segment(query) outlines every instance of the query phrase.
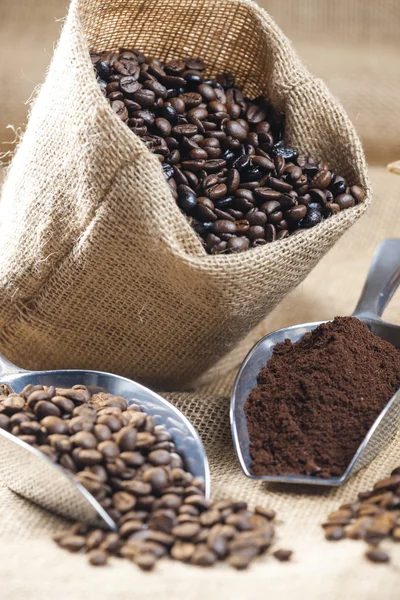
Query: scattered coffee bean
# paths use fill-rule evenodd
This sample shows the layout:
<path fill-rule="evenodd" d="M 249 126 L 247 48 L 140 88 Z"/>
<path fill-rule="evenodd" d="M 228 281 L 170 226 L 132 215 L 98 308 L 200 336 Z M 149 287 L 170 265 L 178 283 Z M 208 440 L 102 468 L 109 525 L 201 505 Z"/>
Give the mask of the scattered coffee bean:
<path fill-rule="evenodd" d="M 389 555 L 384 551 L 376 549 L 371 549 L 365 553 L 366 558 L 370 561 L 376 563 L 388 563 L 390 560 Z"/>
<path fill-rule="evenodd" d="M 291 557 L 293 553 L 291 550 L 285 549 L 279 549 L 272 553 L 274 557 L 281 562 L 285 562 L 290 561 Z"/>

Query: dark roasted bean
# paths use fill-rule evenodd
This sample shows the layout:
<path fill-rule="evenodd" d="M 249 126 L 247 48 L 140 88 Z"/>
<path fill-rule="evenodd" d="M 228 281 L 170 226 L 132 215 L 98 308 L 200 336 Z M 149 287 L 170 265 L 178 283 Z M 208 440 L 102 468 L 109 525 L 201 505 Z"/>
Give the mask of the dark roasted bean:
<path fill-rule="evenodd" d="M 354 206 L 356 202 L 353 196 L 353 195 L 345 193 L 346 194 L 342 194 L 335 197 L 335 203 L 339 206 L 341 210 L 349 208 Z"/>
<path fill-rule="evenodd" d="M 272 553 L 274 557 L 281 562 L 286 562 L 290 560 L 293 553 L 291 550 L 283 549 L 279 549 Z"/>

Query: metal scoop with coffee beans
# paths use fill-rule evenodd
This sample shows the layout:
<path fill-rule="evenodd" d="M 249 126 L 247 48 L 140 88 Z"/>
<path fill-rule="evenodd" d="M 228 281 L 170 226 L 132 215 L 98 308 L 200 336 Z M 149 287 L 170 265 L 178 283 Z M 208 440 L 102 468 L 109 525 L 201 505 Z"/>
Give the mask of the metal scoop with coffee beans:
<path fill-rule="evenodd" d="M 251 512 L 243 501 L 222 500 L 210 503 L 205 496 L 203 479 L 194 478 L 185 468 L 184 460 L 177 452 L 171 435 L 164 425 L 156 425 L 153 419 L 137 404 L 128 404 L 124 398 L 102 392 L 93 394 L 83 385 L 76 385 L 70 389 L 59 389 L 52 386 L 28 385 L 19 394 L 4 392 L 0 397 L 0 427 L 41 451 L 50 459 L 70 472 L 94 497 L 118 525 L 118 532 L 109 532 L 99 529 L 90 529 L 86 524 L 77 523 L 68 531 L 59 532 L 54 539 L 63 548 L 72 552 L 86 552 L 91 564 L 96 566 L 105 565 L 111 555 L 130 559 L 143 570 L 151 570 L 159 558 L 169 555 L 176 560 L 206 567 L 223 559 L 236 569 L 245 569 L 254 558 L 264 553 L 271 546 L 274 536 L 274 511 L 261 506 Z M 273 553 L 276 559 L 282 561 L 290 560 L 291 551 L 281 549 Z"/>
<path fill-rule="evenodd" d="M 321 221 L 364 200 L 366 192 L 357 185 L 349 186 L 344 178 L 330 169 L 328 165 L 298 151 L 284 142 L 284 119 L 262 95 L 252 100 L 245 97 L 241 88 L 235 85 L 235 77 L 227 72 L 212 79 L 205 75 L 206 65 L 198 58 L 174 60 L 165 63 L 134 50 L 121 48 L 119 53 L 105 52 L 91 54 L 99 84 L 112 109 L 160 160 L 164 176 L 177 203 L 200 238 L 206 251 L 212 254 L 235 253 L 282 239 L 318 225 Z"/>

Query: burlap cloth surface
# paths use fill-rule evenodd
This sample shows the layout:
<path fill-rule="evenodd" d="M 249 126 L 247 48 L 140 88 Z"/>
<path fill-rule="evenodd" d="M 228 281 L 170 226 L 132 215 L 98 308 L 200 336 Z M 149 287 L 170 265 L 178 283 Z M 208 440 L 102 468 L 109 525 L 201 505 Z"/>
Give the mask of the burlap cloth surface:
<path fill-rule="evenodd" d="M 145 575 L 127 561 L 114 560 L 109 568 L 97 569 L 88 567 L 84 557 L 63 552 L 52 543 L 50 535 L 68 524 L 19 497 L 0 484 L 0 597 L 5 600 L 54 598 L 67 599 L 151 598 L 184 599 L 216 598 L 220 599 L 253 598 L 329 600 L 391 600 L 399 597 L 400 571 L 400 545 L 386 544 L 393 558 L 390 566 L 372 565 L 363 559 L 364 546 L 361 542 L 348 541 L 335 544 L 324 541 L 319 525 L 330 511 L 343 502 L 353 499 L 359 490 L 364 489 L 400 463 L 400 434 L 375 461 L 339 490 L 319 492 L 315 490 L 272 486 L 253 482 L 242 476 L 231 445 L 228 416 L 230 391 L 237 364 L 251 343 L 267 331 L 299 322 L 333 317 L 338 314 L 349 314 L 354 308 L 375 247 L 383 238 L 400 236 L 400 223 L 397 217 L 400 186 L 400 178 L 386 172 L 382 166 L 371 166 L 370 175 L 375 194 L 372 208 L 340 241 L 296 290 L 290 294 L 255 332 L 207 377 L 207 382 L 192 393 L 167 395 L 192 420 L 204 440 L 211 464 L 214 497 L 234 496 L 273 507 L 278 513 L 277 546 L 291 547 L 296 553 L 291 565 L 281 564 L 271 557 L 264 557 L 246 573 L 237 573 L 225 566 L 204 570 L 162 560 L 155 573 Z M 294 3 L 286 0 L 276 15 L 282 27 L 283 7 L 287 4 L 287 20 L 293 29 L 300 20 L 303 27 L 307 20 L 294 11 Z M 382 33 L 382 21 L 396 3 L 388 1 L 375 3 L 381 9 L 380 30 L 374 20 L 369 29 L 371 37 L 377 37 L 377 28 Z M 381 165 L 387 152 L 386 140 L 380 138 L 378 127 L 370 138 L 382 155 L 376 154 Z M 385 315 L 388 320 L 399 323 L 400 295 L 395 295 Z M 304 42 L 316 64 L 323 65 L 319 46 L 312 47 L 310 40 Z M 335 66 L 338 79 L 342 77 L 343 63 L 330 57 L 330 64 Z M 384 29 L 389 37 L 396 28 L 393 19 L 387 18 Z M 326 28 L 333 23 L 322 11 L 318 25 Z M 364 3 L 354 1 L 345 4 L 352 14 Z M 347 69 L 357 73 L 357 65 L 347 55 Z M 369 81 L 372 88 L 379 70 L 378 66 Z M 3 64 L 1 78 L 11 76 Z M 384 112 L 381 119 L 388 124 L 389 116 Z M 18 125 L 24 123 L 22 119 L 8 121 Z M 365 60 L 356 52 L 354 60 Z M 309 1 L 303 4 L 315 7 L 316 3 Z M 20 18 L 29 20 L 23 10 Z M 331 67 L 326 79 L 334 75 Z M 319 2 L 327 10 L 328 2 Z M 390 53 L 386 45 L 382 55 Z M 395 87 L 395 79 L 386 82 Z M 397 119 L 394 111 L 389 119 Z M 353 26 L 348 35 L 355 35 Z M 277 2 L 270 3 L 277 10 Z"/>

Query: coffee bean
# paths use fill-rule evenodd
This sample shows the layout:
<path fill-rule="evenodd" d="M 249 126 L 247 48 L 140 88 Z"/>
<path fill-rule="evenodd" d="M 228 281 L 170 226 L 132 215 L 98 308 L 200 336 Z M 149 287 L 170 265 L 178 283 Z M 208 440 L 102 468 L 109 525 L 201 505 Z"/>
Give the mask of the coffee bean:
<path fill-rule="evenodd" d="M 75 405 L 72 400 L 62 396 L 54 396 L 51 401 L 61 412 L 65 414 L 72 413 L 75 407 Z"/>
<path fill-rule="evenodd" d="M 123 95 L 130 99 L 132 99 L 135 92 L 141 89 L 142 85 L 138 82 L 136 78 L 130 75 L 122 77 L 119 82 L 119 87 Z"/>
<path fill-rule="evenodd" d="M 251 104 L 248 109 L 246 113 L 246 117 L 249 123 L 253 124 L 257 124 L 262 122 L 266 119 L 267 113 L 266 115 L 266 110 L 264 106 L 260 106 L 256 104 Z"/>
<path fill-rule="evenodd" d="M 312 183 L 312 184 L 314 188 L 324 189 L 328 187 L 329 187 L 330 184 L 332 180 L 332 174 L 329 170 L 324 170 L 320 172 L 313 178 Z"/>
<path fill-rule="evenodd" d="M 176 541 L 171 549 L 171 557 L 182 562 L 189 562 L 194 554 L 196 547 L 193 543 Z"/>
<path fill-rule="evenodd" d="M 265 508 L 265 507 L 261 505 L 257 505 L 255 508 L 255 513 L 264 517 L 268 520 L 271 521 L 275 518 L 276 514 L 274 510 L 269 508 Z"/>
<path fill-rule="evenodd" d="M 208 548 L 206 544 L 200 544 L 196 546 L 190 562 L 195 565 L 200 566 L 206 567 L 214 565 L 217 559 L 215 554 Z"/>
<path fill-rule="evenodd" d="M 108 560 L 108 556 L 107 553 L 101 550 L 93 550 L 88 554 L 89 562 L 90 564 L 94 566 L 102 566 L 106 565 Z"/>
<path fill-rule="evenodd" d="M 83 536 L 75 535 L 67 535 L 62 537 L 58 544 L 63 548 L 71 552 L 78 552 L 84 548 L 85 544 L 85 539 Z"/>
<path fill-rule="evenodd" d="M 199 532 L 201 528 L 199 523 L 192 523 L 188 522 L 177 526 L 172 529 L 172 534 L 177 538 L 182 540 L 189 541 L 193 539 Z"/>
<path fill-rule="evenodd" d="M 112 102 L 111 103 L 111 107 L 114 112 L 124 121 L 127 121 L 129 114 L 128 116 L 128 111 L 124 103 L 120 100 L 116 100 Z"/>
<path fill-rule="evenodd" d="M 133 509 L 136 503 L 136 498 L 129 493 L 124 491 L 118 491 L 113 496 L 113 503 L 115 508 L 122 513 L 128 512 Z"/>
<path fill-rule="evenodd" d="M 147 552 L 148 553 L 138 554 L 138 555 L 134 557 L 134 561 L 137 566 L 141 569 L 145 571 L 151 571 L 154 567 L 156 563 L 157 559 L 154 554 Z"/>
<path fill-rule="evenodd" d="M 7 431 L 9 427 L 10 420 L 8 416 L 0 413 L 0 428 Z"/>
<path fill-rule="evenodd" d="M 192 192 L 183 192 L 178 195 L 177 204 L 185 213 L 190 214 L 194 210 L 197 205 L 197 200 L 195 194 Z"/>
<path fill-rule="evenodd" d="M 172 127 L 172 133 L 173 133 L 179 138 L 184 137 L 182 136 L 189 137 L 190 137 L 194 135 L 198 132 L 198 129 L 196 125 L 190 124 L 179 124 Z"/>
<path fill-rule="evenodd" d="M 299 205 L 292 208 L 285 212 L 285 218 L 290 219 L 288 220 L 293 221 L 297 222 L 304 218 L 306 216 L 307 212 L 307 207 L 303 205 Z"/>
<path fill-rule="evenodd" d="M 276 240 L 276 230 L 273 224 L 267 224 L 265 227 L 265 240 L 268 242 L 272 242 Z"/>
<path fill-rule="evenodd" d="M 167 465 L 171 462 L 171 458 L 170 453 L 165 450 L 156 450 L 149 453 L 148 458 L 150 462 L 157 466 L 162 465 Z"/>
<path fill-rule="evenodd" d="M 92 449 L 97 447 L 98 441 L 96 437 L 92 433 L 84 431 L 80 431 L 75 434 L 70 438 L 74 445 L 83 448 L 88 449 Z M 66 429 L 67 432 L 67 426 Z"/>
<path fill-rule="evenodd" d="M 225 125 L 225 131 L 228 136 L 233 136 L 231 137 L 240 141 L 238 142 L 244 142 L 247 137 L 247 132 L 245 128 L 237 121 L 228 121 Z"/>
<path fill-rule="evenodd" d="M 44 427 L 48 434 L 66 434 L 68 431 L 68 426 L 67 422 L 60 418 L 55 416 L 45 416 L 41 421 L 42 428 Z"/>
<path fill-rule="evenodd" d="M 228 559 L 228 561 L 229 565 L 238 570 L 242 570 L 247 569 L 251 561 L 252 557 L 241 554 L 231 554 Z"/>
<path fill-rule="evenodd" d="M 137 432 L 135 428 L 131 425 L 127 425 L 118 431 L 116 435 L 116 441 L 120 450 L 123 452 L 128 452 L 134 450 L 136 446 L 137 436 Z"/>
<path fill-rule="evenodd" d="M 351 185 L 350 191 L 353 197 L 356 199 L 357 203 L 361 203 L 365 200 L 366 196 L 364 189 L 357 185 L 353 185 L 352 187 Z"/>
<path fill-rule="evenodd" d="M 224 184 L 218 184 L 207 188 L 206 193 L 209 198 L 214 202 L 222 198 L 226 195 L 227 191 L 227 186 Z"/>
<path fill-rule="evenodd" d="M 92 531 L 86 536 L 86 549 L 91 550 L 99 547 L 102 542 L 104 538 L 104 533 L 101 529 L 96 529 Z"/>
<path fill-rule="evenodd" d="M 212 231 L 217 235 L 226 233 L 228 234 L 232 234 L 236 233 L 236 225 L 235 223 L 231 221 L 218 219 L 212 225 Z"/>
<path fill-rule="evenodd" d="M 302 229 L 303 228 L 309 228 L 313 227 L 317 225 L 321 222 L 322 218 L 322 216 L 320 212 L 314 209 L 311 210 L 308 210 L 306 217 L 299 222 L 299 226 L 301 224 Z"/>
<path fill-rule="evenodd" d="M 160 77 L 160 79 L 163 85 L 164 85 L 169 89 L 179 90 L 185 86 L 186 82 L 186 80 L 181 77 L 173 75 L 167 75 Z"/>
<path fill-rule="evenodd" d="M 355 206 L 355 201 L 354 197 L 350 194 L 344 193 L 346 194 L 342 194 L 335 197 L 335 202 L 342 210 L 345 209 Z"/>
<path fill-rule="evenodd" d="M 259 210 L 256 207 L 248 212 L 246 216 L 246 219 L 252 227 L 254 225 L 264 226 L 266 223 L 267 219 L 267 215 L 263 212 Z"/>
<path fill-rule="evenodd" d="M 102 462 L 103 458 L 102 454 L 98 450 L 90 449 L 81 449 L 78 454 L 79 460 L 83 465 L 93 465 L 98 464 Z"/>
<path fill-rule="evenodd" d="M 381 550 L 375 549 L 371 549 L 365 553 L 366 558 L 370 561 L 376 563 L 388 563 L 390 560 L 389 555 L 385 552 Z"/>
<path fill-rule="evenodd" d="M 278 560 L 281 562 L 286 562 L 290 560 L 293 553 L 291 550 L 284 549 L 280 549 L 273 552 L 273 556 Z"/>

